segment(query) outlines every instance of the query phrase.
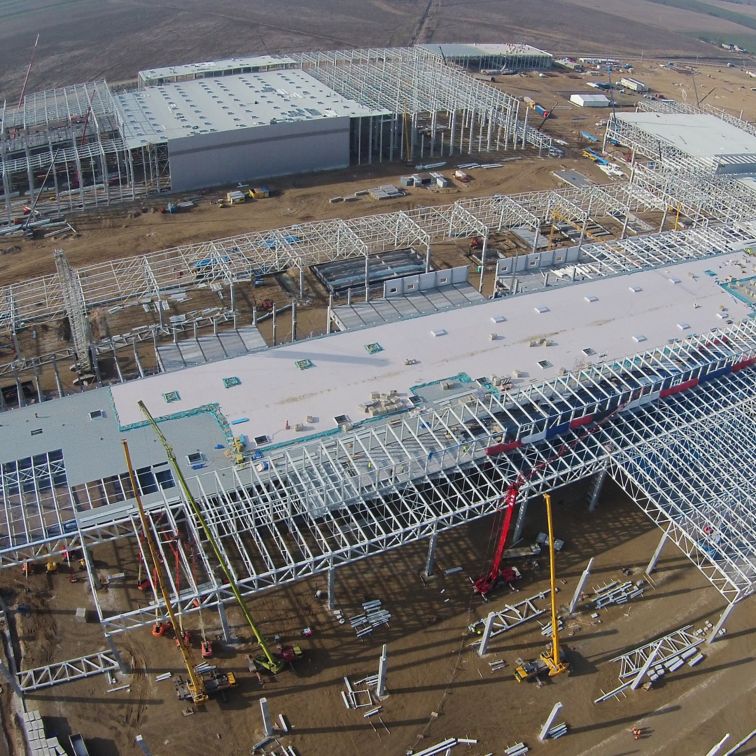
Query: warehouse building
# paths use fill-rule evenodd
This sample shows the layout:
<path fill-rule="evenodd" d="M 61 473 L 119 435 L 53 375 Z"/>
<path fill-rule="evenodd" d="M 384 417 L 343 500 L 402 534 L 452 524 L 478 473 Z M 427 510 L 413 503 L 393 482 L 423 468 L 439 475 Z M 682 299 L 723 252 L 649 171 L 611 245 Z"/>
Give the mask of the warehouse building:
<path fill-rule="evenodd" d="M 699 111 L 694 113 L 692 107 L 674 104 L 644 103 L 644 107 L 661 109 L 614 114 L 607 125 L 607 139 L 611 139 L 634 149 L 636 153 L 655 159 L 662 157 L 669 161 L 684 162 L 712 171 L 716 174 L 733 174 L 742 179 L 749 180 L 756 189 L 756 129 L 751 125 L 727 114 Z"/>
<path fill-rule="evenodd" d="M 350 163 L 350 148 L 359 149 L 358 135 L 364 120 L 377 122 L 389 113 L 374 111 L 338 94 L 302 70 L 283 70 L 232 75 L 209 79 L 189 80 L 149 87 L 116 95 L 116 100 L 124 119 L 124 135 L 130 150 L 146 145 L 167 145 L 172 190 L 179 191 L 236 182 L 242 178 L 251 179 L 348 167 Z"/>
<path fill-rule="evenodd" d="M 89 82 L 27 95 L 19 106 L 0 108 L 0 222 L 22 227 L 25 209 L 36 195 L 36 210 L 43 215 L 74 211 L 159 192 L 192 190 L 216 185 L 386 161 L 411 161 L 534 147 L 540 154 L 551 147 L 551 138 L 523 122 L 520 100 L 475 80 L 458 67 L 447 65 L 441 55 L 419 47 L 295 53 L 288 56 L 255 56 L 140 71 L 138 87 L 114 93 L 105 81 Z M 502 55 L 528 52 L 524 46 L 501 46 L 488 52 Z"/>
<path fill-rule="evenodd" d="M 419 46 L 444 59 L 445 63 L 450 63 L 467 68 L 480 69 L 502 69 L 517 70 L 550 69 L 553 63 L 553 55 L 529 45 L 512 43 L 503 44 L 427 44 Z"/>

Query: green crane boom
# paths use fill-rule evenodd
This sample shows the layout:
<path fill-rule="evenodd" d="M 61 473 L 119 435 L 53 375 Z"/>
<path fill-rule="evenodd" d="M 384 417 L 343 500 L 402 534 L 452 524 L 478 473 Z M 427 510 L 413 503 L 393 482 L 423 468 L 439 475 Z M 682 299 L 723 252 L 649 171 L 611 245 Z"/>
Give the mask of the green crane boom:
<path fill-rule="evenodd" d="M 163 446 L 168 457 L 169 463 L 177 479 L 185 499 L 189 503 L 194 515 L 210 545 L 214 555 L 224 574 L 234 597 L 240 608 L 264 656 L 256 660 L 262 667 L 275 674 L 281 671 L 286 663 L 272 653 L 264 637 L 257 627 L 243 599 L 232 573 L 230 565 L 227 561 L 212 531 L 209 527 L 194 497 L 178 464 L 173 449 L 144 403 L 140 399 L 138 406 L 148 421 Z"/>
<path fill-rule="evenodd" d="M 179 623 L 174 613 L 167 586 L 163 563 L 160 557 L 157 545 L 148 523 L 131 460 L 127 442 L 123 439 L 122 444 L 129 477 L 133 491 L 144 535 L 157 580 L 159 589 L 165 604 L 166 608 L 189 679 L 189 692 L 195 704 L 203 704 L 208 698 L 203 679 L 196 673 L 187 649 L 183 641 Z"/>

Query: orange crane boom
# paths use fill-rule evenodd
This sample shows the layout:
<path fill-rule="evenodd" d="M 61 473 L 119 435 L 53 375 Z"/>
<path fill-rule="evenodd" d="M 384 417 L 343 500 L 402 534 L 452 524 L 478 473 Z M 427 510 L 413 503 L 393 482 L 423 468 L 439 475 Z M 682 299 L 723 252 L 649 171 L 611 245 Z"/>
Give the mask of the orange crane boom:
<path fill-rule="evenodd" d="M 158 548 L 149 526 L 141 498 L 137 481 L 131 460 L 127 441 L 122 441 L 127 468 L 147 546 L 156 576 L 159 589 L 166 607 L 167 612 L 177 640 L 177 645 L 180 651 L 189 679 L 189 692 L 194 703 L 201 704 L 209 699 L 202 678 L 196 673 L 187 649 L 183 642 L 180 626 L 174 612 L 168 591 L 163 563 L 158 552 Z"/>

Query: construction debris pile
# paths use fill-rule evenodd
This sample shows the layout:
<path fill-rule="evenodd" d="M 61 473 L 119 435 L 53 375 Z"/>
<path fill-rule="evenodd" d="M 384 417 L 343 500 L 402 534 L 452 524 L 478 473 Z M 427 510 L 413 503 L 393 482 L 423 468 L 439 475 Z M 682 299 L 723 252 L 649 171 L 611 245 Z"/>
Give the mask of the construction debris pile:
<path fill-rule="evenodd" d="M 437 754 L 448 754 L 456 745 L 475 745 L 478 741 L 473 739 L 457 738 L 450 738 L 420 751 L 408 751 L 413 756 L 434 756 Z"/>

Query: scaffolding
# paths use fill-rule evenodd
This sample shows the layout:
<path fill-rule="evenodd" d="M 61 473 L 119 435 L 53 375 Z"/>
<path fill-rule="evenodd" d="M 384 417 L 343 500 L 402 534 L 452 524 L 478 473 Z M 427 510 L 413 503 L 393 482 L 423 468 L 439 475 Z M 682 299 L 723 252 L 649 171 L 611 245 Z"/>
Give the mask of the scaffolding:
<path fill-rule="evenodd" d="M 140 184 L 139 168 L 123 139 L 121 118 L 106 81 L 93 81 L 26 95 L 18 107 L 9 107 L 5 102 L 0 109 L 0 169 L 5 215 L 8 222 L 23 215 L 22 205 L 36 199 L 36 209 L 50 215 L 134 198 L 145 189 Z"/>

